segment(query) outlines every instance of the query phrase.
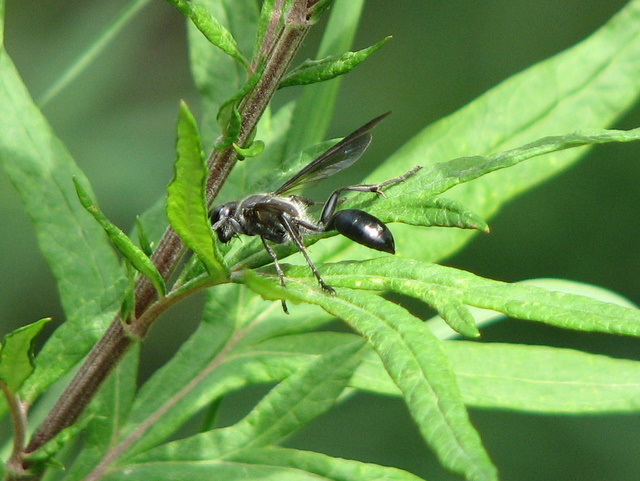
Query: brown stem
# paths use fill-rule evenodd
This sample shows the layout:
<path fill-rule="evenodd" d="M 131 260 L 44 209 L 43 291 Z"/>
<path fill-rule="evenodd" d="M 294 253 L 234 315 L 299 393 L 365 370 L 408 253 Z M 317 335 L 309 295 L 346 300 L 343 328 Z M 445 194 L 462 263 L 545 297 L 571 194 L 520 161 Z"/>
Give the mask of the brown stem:
<path fill-rule="evenodd" d="M 22 453 L 26 436 L 27 419 L 26 414 L 26 406 L 20 400 L 16 393 L 5 384 L 4 382 L 0 381 L 0 387 L 3 392 L 11 414 L 14 434 L 13 447 L 12 453 L 7 463 L 7 471 L 15 473 L 19 476 L 24 474 L 24 470 L 22 464 Z"/>
<path fill-rule="evenodd" d="M 147 279 L 141 277 L 135 291 L 135 318 L 128 324 L 123 324 L 118 316 L 112 323 L 103 336 L 90 352 L 76 375 L 61 395 L 57 402 L 31 439 L 26 449 L 27 453 L 35 451 L 61 431 L 75 422 L 93 398 L 104 381 L 135 341 L 143 339 L 154 321 L 172 303 L 162 303 L 163 299 L 158 300 L 156 291 Z M 241 132 L 237 142 L 240 146 L 246 143 L 276 90 L 281 79 L 310 28 L 308 7 L 313 3 L 306 0 L 297 0 L 289 11 L 283 27 L 268 49 L 264 73 L 255 88 L 246 95 L 239 108 L 243 120 Z M 164 278 L 168 279 L 179 264 L 186 250 L 178 235 L 169 227 L 152 255 L 152 260 Z M 210 169 L 206 192 L 208 204 L 212 203 L 237 160 L 237 155 L 233 147 L 221 151 L 214 150 L 207 161 Z M 31 479 L 40 479 L 37 474 Z"/>

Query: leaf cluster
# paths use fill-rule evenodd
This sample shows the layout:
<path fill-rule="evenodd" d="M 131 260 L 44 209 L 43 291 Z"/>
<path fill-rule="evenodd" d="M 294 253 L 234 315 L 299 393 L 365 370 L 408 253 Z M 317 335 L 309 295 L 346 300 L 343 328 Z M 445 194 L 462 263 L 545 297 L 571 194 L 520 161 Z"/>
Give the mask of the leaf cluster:
<path fill-rule="evenodd" d="M 507 284 L 434 263 L 462 248 L 476 231 L 488 231 L 487 221 L 508 200 L 578 161 L 591 145 L 640 140 L 640 130 L 604 130 L 640 96 L 637 80 L 640 69 L 640 2 L 633 1 L 600 30 L 580 44 L 513 77 L 459 111 L 426 128 L 396 152 L 364 181 L 381 182 L 420 164 L 425 167 L 404 182 L 386 189 L 384 197 L 362 194 L 350 197 L 343 206 L 364 209 L 392 226 L 400 255 L 380 257 L 328 232 L 305 239 L 323 277 L 338 293 L 332 297 L 321 291 L 305 265 L 283 265 L 288 287 L 281 288 L 269 257 L 257 239 L 219 246 L 208 217 L 206 149 L 233 149 L 246 159 L 232 173 L 218 200 L 238 199 L 245 193 L 272 190 L 334 142 L 318 144 L 329 123 L 339 76 L 349 72 L 385 43 L 347 53 L 363 3 L 321 1 L 305 21 L 313 23 L 329 5 L 331 14 L 318 57 L 290 70 L 279 87 L 305 86 L 301 97 L 274 112 L 268 109 L 247 143 L 241 142 L 244 106 L 261 81 L 275 38 L 296 19 L 298 1 L 266 0 L 259 11 L 251 0 L 169 1 L 190 20 L 191 68 L 205 107 L 200 129 L 185 102 L 179 107 L 175 171 L 165 203 L 139 218 L 137 245 L 99 211 L 87 181 L 30 98 L 4 48 L 0 53 L 0 158 L 34 222 L 42 250 L 57 280 L 67 318 L 33 361 L 32 344 L 45 319 L 6 336 L 0 352 L 0 381 L 7 399 L 0 412 L 17 416 L 21 403 L 31 403 L 81 361 L 119 310 L 124 321 L 135 315 L 134 286 L 140 275 L 151 281 L 164 307 L 208 286 L 202 323 L 172 358 L 139 388 L 136 383 L 139 348 L 132 348 L 94 400 L 84 418 L 30 457 L 33 462 L 46 463 L 83 430 L 86 442 L 64 474 L 65 479 L 318 479 L 420 479 L 405 471 L 281 446 L 289 436 L 358 390 L 402 397 L 424 440 L 446 468 L 468 479 L 497 480 L 497 471 L 467 413 L 467 406 L 558 414 L 638 412 L 638 363 L 552 347 L 447 340 L 458 336 L 477 337 L 485 324 L 509 316 L 566 329 L 640 336 L 640 310 L 582 284 L 558 282 Z M 169 284 L 149 258 L 157 240 L 148 234 L 165 212 L 170 225 L 194 255 Z M 228 427 L 219 427 L 214 420 L 220 400 L 234 391 L 257 384 L 276 384 L 243 419 Z M 438 313 L 426 322 L 382 293 L 418 300 Z M 170 440 L 183 426 L 203 411 L 207 414 L 199 432 Z M 346 321 L 354 333 L 318 330 L 336 318 Z M 288 317 L 279 310 L 278 298 L 294 304 Z M 24 446 L 24 432 L 16 428 L 14 452 Z M 275 248 L 280 259 L 294 253 L 290 245 Z M 7 465 L 10 477 L 20 475 L 12 457 Z"/>

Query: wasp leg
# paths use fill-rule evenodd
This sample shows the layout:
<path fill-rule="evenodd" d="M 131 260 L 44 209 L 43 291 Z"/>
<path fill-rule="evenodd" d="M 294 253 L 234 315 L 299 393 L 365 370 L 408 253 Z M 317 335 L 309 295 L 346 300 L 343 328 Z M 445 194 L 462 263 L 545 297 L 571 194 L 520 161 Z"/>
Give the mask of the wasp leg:
<path fill-rule="evenodd" d="M 302 238 L 297 226 L 291 218 L 287 215 L 282 215 L 281 217 L 282 223 L 294 243 L 298 249 L 304 256 L 309 267 L 316 278 L 319 284 L 324 291 L 330 294 L 335 294 L 335 290 L 332 287 L 325 283 L 309 256 L 306 248 L 303 243 Z"/>
<path fill-rule="evenodd" d="M 284 275 L 278 260 L 277 256 L 274 251 L 263 236 L 261 239 L 266 250 L 271 257 L 274 263 L 275 268 L 279 278 L 281 287 L 285 288 L 286 286 Z M 288 307 L 287 309 L 286 301 L 282 298 L 281 302 L 283 310 L 286 314 L 289 314 Z"/>
<path fill-rule="evenodd" d="M 347 191 L 370 192 L 380 195 L 384 195 L 382 189 L 387 186 L 402 182 L 422 168 L 421 166 L 416 166 L 404 174 L 399 176 L 377 184 L 362 184 L 343 187 L 334 191 L 329 197 L 325 204 L 320 217 L 320 223 L 326 227 L 330 222 L 334 214 L 339 201 L 339 195 L 343 192 Z"/>

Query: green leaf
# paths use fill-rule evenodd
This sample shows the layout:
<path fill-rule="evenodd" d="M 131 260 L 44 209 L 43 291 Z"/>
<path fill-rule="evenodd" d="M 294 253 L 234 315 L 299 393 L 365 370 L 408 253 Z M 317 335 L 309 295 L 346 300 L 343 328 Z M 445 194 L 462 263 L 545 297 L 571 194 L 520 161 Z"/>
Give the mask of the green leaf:
<path fill-rule="evenodd" d="M 246 70 L 233 59 L 217 48 L 211 48 L 211 44 L 191 22 L 188 26 L 189 52 L 190 68 L 203 103 L 201 110 L 200 128 L 203 141 L 205 146 L 213 145 L 214 141 L 220 136 L 220 128 L 217 121 L 217 115 L 223 102 L 230 98 L 246 81 Z M 258 3 L 252 0 L 203 0 L 198 2 L 211 13 L 228 30 L 233 32 L 238 43 L 244 51 L 250 51 L 254 41 L 258 11 Z"/>
<path fill-rule="evenodd" d="M 141 249 L 154 248 L 158 243 L 165 232 L 169 224 L 166 215 L 166 195 L 156 201 L 150 208 L 137 217 L 142 228 L 144 235 L 148 240 L 148 247 L 143 247 L 144 242 L 140 237 L 140 230 L 136 228 L 136 233 L 131 233 L 132 238 L 135 234 L 138 236 Z"/>
<path fill-rule="evenodd" d="M 574 132 L 564 135 L 546 137 L 517 148 L 485 156 L 478 155 L 459 158 L 423 168 L 403 182 L 392 186 L 385 190 L 385 197 L 361 196 L 356 197 L 345 206 L 363 208 L 385 222 L 395 220 L 409 224 L 419 223 L 421 218 L 425 225 L 430 225 L 431 220 L 426 214 L 421 217 L 415 214 L 416 207 L 425 202 L 434 203 L 433 196 L 440 194 L 452 188 L 457 187 L 450 195 L 456 195 L 460 186 L 471 181 L 478 182 L 487 174 L 495 172 L 522 163 L 536 163 L 533 159 L 540 156 L 580 147 L 616 142 L 628 142 L 640 140 L 640 128 L 627 131 L 617 130 L 591 130 Z M 422 231 L 416 236 L 415 229 L 409 230 L 394 227 L 394 234 L 400 229 L 396 244 L 397 252 L 417 258 L 424 258 L 431 255 L 431 248 L 439 249 L 438 244 L 432 247 L 426 239 L 434 232 Z M 326 258 L 335 256 L 339 253 L 341 257 L 356 258 L 363 256 L 355 252 L 354 243 L 344 239 L 340 239 L 322 254 Z M 464 215 L 465 222 L 484 223 L 477 214 L 465 210 Z M 444 215 L 455 221 L 458 214 L 454 213 Z M 404 204 L 410 205 L 405 214 L 401 209 Z"/>
<path fill-rule="evenodd" d="M 453 365 L 465 403 L 475 406 L 556 414 L 568 413 L 577 414 L 637 411 L 639 407 L 635 374 L 640 367 L 636 361 L 612 359 L 603 356 L 550 347 L 473 343 L 461 341 L 444 342 L 445 350 Z M 611 291 L 579 283 L 555 279 L 541 279 L 518 283 L 524 285 L 544 286 L 570 294 L 588 295 L 590 303 L 596 298 L 606 310 L 612 302 L 624 308 L 638 312 L 633 305 Z M 364 357 L 363 362 L 352 380 L 352 387 L 389 395 L 400 395 L 399 391 L 388 376 L 380 360 L 373 352 Z M 471 310 L 479 324 L 486 324 L 498 318 L 504 318 L 506 314 L 475 308 Z M 445 336 L 450 336 L 436 325 L 438 319 L 431 319 L 428 323 L 433 331 Z"/>
<path fill-rule="evenodd" d="M 243 160 L 246 158 L 254 157 L 260 155 L 264 151 L 265 145 L 263 141 L 253 141 L 247 148 L 243 148 L 239 146 L 235 143 L 233 143 L 233 148 L 238 154 L 239 160 Z"/>
<path fill-rule="evenodd" d="M 311 10 L 310 22 L 314 23 L 318 21 L 320 17 L 324 12 L 325 10 L 329 8 L 334 4 L 335 0 L 319 0 L 312 5 Z"/>
<path fill-rule="evenodd" d="M 562 135 L 545 137 L 525 145 L 509 150 L 486 156 L 477 155 L 455 159 L 436 165 L 418 172 L 403 184 L 404 190 L 414 191 L 416 198 L 426 198 L 445 191 L 459 184 L 471 181 L 492 172 L 514 166 L 524 161 L 547 154 L 559 152 L 564 150 L 615 142 L 628 142 L 640 140 L 640 127 L 629 131 L 617 130 L 593 129 L 574 132 Z"/>
<path fill-rule="evenodd" d="M 338 91 L 341 82 L 341 78 L 336 78 L 331 81 L 306 86 L 301 97 L 297 100 L 285 153 L 285 158 L 293 156 L 305 148 L 318 143 L 325 138 L 334 110 Z M 331 6 L 331 13 L 316 58 L 322 58 L 339 55 L 350 49 L 357 29 L 364 4 L 364 0 L 335 0 Z"/>
<path fill-rule="evenodd" d="M 274 447 L 242 449 L 230 459 L 176 463 L 160 461 L 137 464 L 130 468 L 133 475 L 138 479 L 164 479 L 172 475 L 179 479 L 211 479 L 253 481 L 262 481 L 266 479 L 276 479 L 280 481 L 317 481 L 321 479 L 332 480 L 371 481 L 420 481 L 421 478 L 400 469 L 327 456 L 320 453 Z M 112 481 L 128 479 L 125 469 L 104 478 L 108 481 Z"/>
<path fill-rule="evenodd" d="M 248 62 L 242 53 L 241 53 L 237 44 L 231 33 L 217 20 L 213 17 L 205 7 L 187 0 L 169 0 L 177 9 L 191 20 L 196 27 L 205 37 L 209 42 L 237 61 L 246 68 L 248 68 Z"/>
<path fill-rule="evenodd" d="M 211 431 L 167 444 L 145 452 L 132 459 L 133 463 L 122 468 L 130 473 L 134 472 L 138 463 L 143 468 L 151 463 L 170 460 L 174 462 L 179 460 L 219 462 L 232 458 L 245 449 L 267 446 L 278 442 L 296 430 L 332 407 L 345 388 L 359 361 L 363 343 L 361 339 L 353 338 L 350 342 L 336 348 L 318 358 L 290 376 L 268 393 L 244 419 L 230 427 Z"/>
<path fill-rule="evenodd" d="M 201 146 L 196 121 L 185 103 L 181 101 L 177 132 L 177 159 L 175 165 L 175 175 L 168 188 L 167 209 L 167 216 L 171 225 L 184 242 L 186 246 L 193 250 L 205 265 L 210 275 L 219 276 L 224 270 L 214 242 L 213 234 L 208 216 L 208 210 L 205 197 L 205 193 L 208 171 Z"/>
<path fill-rule="evenodd" d="M 424 199 L 402 196 L 404 197 L 395 197 L 384 204 L 386 213 L 385 222 L 399 222 L 419 226 L 429 226 L 456 227 L 466 229 L 474 229 L 488 232 L 489 228 L 486 222 L 478 215 L 455 201 L 438 197 Z"/>
<path fill-rule="evenodd" d="M 139 440 L 128 452 L 139 452 L 157 445 L 210 403 L 228 393 L 252 384 L 276 382 L 297 371 L 300 367 L 327 350 L 342 344 L 341 339 L 296 334 L 313 329 L 329 320 L 327 315 L 315 306 L 302 306 L 289 316 L 283 315 L 279 304 L 263 301 L 241 285 L 223 285 L 209 290 L 202 323 L 197 330 L 181 347 L 171 360 L 161 368 L 145 383 L 137 397 L 123 432 L 138 431 Z M 160 415 L 163 422 L 156 422 Z"/>
<path fill-rule="evenodd" d="M 287 378 L 264 397 L 245 419 L 228 430 L 228 436 L 233 436 L 236 447 L 240 443 L 245 447 L 258 447 L 277 443 L 331 408 L 342 394 L 359 362 L 360 354 L 364 344 L 361 338 L 352 338 L 350 342 L 337 347 L 318 358 Z M 230 452 L 229 446 L 223 446 L 222 451 Z"/>
<path fill-rule="evenodd" d="M 262 75 L 265 64 L 261 64 L 256 71 L 236 93 L 232 97 L 222 104 L 218 113 L 218 122 L 223 133 L 223 137 L 216 142 L 215 149 L 224 149 L 229 147 L 237 141 L 242 127 L 242 117 L 238 110 L 238 107 L 245 96 L 256 86 Z"/>
<path fill-rule="evenodd" d="M 392 155 L 371 177 L 377 179 L 390 178 L 417 164 L 434 166 L 446 160 L 473 155 L 485 155 L 526 144 L 543 137 L 584 129 L 610 126 L 637 102 L 640 91 L 640 17 L 640 2 L 632 1 L 596 32 L 581 43 L 510 78 L 458 111 L 426 128 Z M 540 157 L 536 159 L 456 187 L 448 197 L 472 208 L 485 219 L 489 219 L 508 200 L 572 165 L 586 154 L 585 148 Z M 471 233 L 452 229 L 434 229 L 417 235 L 412 227 L 400 225 L 393 229 L 401 255 L 431 260 L 441 259 L 459 250 L 471 238 Z M 341 243 L 340 248 L 352 249 L 347 243 Z"/>
<path fill-rule="evenodd" d="M 0 46 L 4 46 L 4 28 L 5 0 L 0 0 Z"/>
<path fill-rule="evenodd" d="M 470 423 L 455 381 L 455 377 L 440 343 L 423 323 L 399 306 L 380 297 L 368 293 L 339 289 L 336 296 L 329 296 L 296 280 L 287 277 L 287 296 L 294 296 L 307 302 L 319 305 L 329 313 L 342 319 L 365 338 L 379 355 L 388 373 L 401 390 L 410 412 L 425 439 L 437 454 L 442 464 L 453 471 L 470 479 L 497 479 L 496 473 L 482 445 L 478 434 Z M 242 277 L 249 287 L 259 293 L 269 295 L 269 290 L 264 290 L 266 284 L 274 283 L 247 270 Z"/>
<path fill-rule="evenodd" d="M 249 88 L 242 88 L 240 93 L 222 106 L 218 118 L 223 135 L 216 143 L 214 147 L 221 150 L 229 147 L 235 143 L 238 139 L 242 128 L 242 117 L 238 109 L 239 104 L 244 96 L 248 92 Z"/>
<path fill-rule="evenodd" d="M 265 46 L 272 43 L 266 39 L 267 34 L 271 40 L 281 31 L 284 21 L 282 10 L 276 11 L 275 8 L 275 0 L 264 0 L 261 7 L 260 14 L 257 24 L 255 40 L 253 51 L 253 58 L 255 59 L 259 58 L 261 47 L 263 50 Z"/>
<path fill-rule="evenodd" d="M 56 279 L 66 320 L 45 344 L 38 354 L 35 371 L 25 383 L 20 393 L 21 399 L 30 402 L 49 385 L 71 369 L 92 347 L 120 307 L 122 291 L 125 284 L 125 272 L 102 229 L 84 210 L 77 201 L 71 180 L 74 175 L 84 182 L 84 177 L 65 148 L 32 101 L 6 52 L 2 50 L 0 56 L 0 161 L 19 194 L 23 204 L 34 225 L 40 248 Z"/>
<path fill-rule="evenodd" d="M 299 85 L 306 85 L 329 80 L 338 76 L 343 75 L 351 71 L 361 63 L 370 55 L 377 50 L 392 37 L 387 37 L 370 47 L 353 52 L 347 52 L 340 55 L 329 56 L 320 60 L 307 60 L 286 75 L 282 80 L 279 86 L 281 88 Z"/>
<path fill-rule="evenodd" d="M 293 104 L 289 103 L 283 107 L 272 117 L 268 111 L 261 119 L 258 125 L 261 139 L 265 146 L 265 150 L 261 153 L 259 162 L 245 162 L 236 164 L 216 201 L 221 203 L 233 200 L 237 200 L 247 193 L 265 191 L 274 189 L 272 181 L 276 182 L 283 178 L 278 175 L 281 171 L 282 157 L 287 134 L 290 124 Z"/>
<path fill-rule="evenodd" d="M 423 299 L 431 306 L 436 309 L 442 318 L 451 329 L 464 336 L 469 337 L 479 337 L 480 333 L 476 325 L 476 322 L 470 310 L 461 302 L 453 297 L 449 291 L 443 289 L 439 290 L 434 289 L 423 293 Z M 411 293 L 416 292 L 412 288 Z"/>
<path fill-rule="evenodd" d="M 473 406 L 554 414 L 585 414 L 623 412 L 638 412 L 640 408 L 640 388 L 637 382 L 640 371 L 640 362 L 552 347 L 493 343 L 485 344 L 458 341 L 447 343 L 447 352 L 456 371 L 459 383 L 466 403 Z"/>
<path fill-rule="evenodd" d="M 153 252 L 153 248 L 151 242 L 150 242 L 146 231 L 140 216 L 136 216 L 136 230 L 139 244 L 141 249 L 146 255 L 150 257 Z"/>
<path fill-rule="evenodd" d="M 97 60 L 100 56 L 117 36 L 132 20 L 151 0 L 135 0 L 128 3 L 117 16 L 100 32 L 98 36 L 72 64 L 54 81 L 40 97 L 37 102 L 42 109 L 62 91 L 70 86 L 82 73 L 86 71 L 93 62 Z"/>
<path fill-rule="evenodd" d="M 109 221 L 89 195 L 83 188 L 78 180 L 74 176 L 73 180 L 79 200 L 82 205 L 96 220 L 105 231 L 116 248 L 134 268 L 149 279 L 161 296 L 166 295 L 166 286 L 162 277 L 155 266 L 147 255 L 131 241 L 129 237 L 116 226 Z"/>
<path fill-rule="evenodd" d="M 515 318 L 541 322 L 561 328 L 636 336 L 640 336 L 640 310 L 621 306 L 574 294 L 552 291 L 529 285 L 507 283 L 483 278 L 465 271 L 420 261 L 388 256 L 367 261 L 326 264 L 321 269 L 322 276 L 331 286 L 383 291 L 393 291 L 417 298 L 429 303 L 435 298 L 441 299 L 432 306 L 437 309 L 442 301 L 498 311 Z M 302 282 L 312 282 L 307 266 L 291 266 L 284 271 L 287 281 L 295 278 Z"/>
<path fill-rule="evenodd" d="M 0 379 L 9 389 L 15 393 L 32 373 L 34 369 L 33 346 L 36 337 L 52 318 L 43 318 L 43 319 L 22 327 L 4 336 L 0 350 Z"/>
<path fill-rule="evenodd" d="M 355 196 L 340 208 L 354 207 L 366 210 L 384 222 L 394 221 L 424 226 L 439 225 L 487 230 L 488 226 L 480 217 L 455 201 L 433 198 L 437 195 L 463 183 L 478 179 L 486 174 L 509 167 L 541 155 L 572 148 L 614 142 L 627 142 L 640 140 L 640 128 L 628 131 L 612 130 L 593 130 L 576 132 L 560 136 L 547 137 L 515 149 L 490 155 L 459 158 L 421 169 L 403 182 L 387 187 L 384 197 L 369 195 Z M 316 251 L 316 260 L 339 258 L 371 258 L 371 251 L 343 237 L 339 237 L 333 243 L 319 246 Z M 240 261 L 246 266 L 256 267 L 269 263 L 270 259 L 257 244 L 249 244 L 239 250 L 235 258 L 230 259 L 231 266 Z M 397 251 L 405 255 L 407 249 L 416 249 L 415 257 L 422 258 L 431 246 L 424 242 L 417 246 L 414 239 L 430 235 L 430 231 L 421 231 L 418 237 L 414 228 L 408 240 L 406 236 L 396 240 Z M 323 234 L 307 236 L 305 240 L 307 247 L 323 237 L 337 236 L 337 232 L 332 231 Z M 290 245 L 281 245 L 274 249 L 279 256 L 288 255 L 296 250 Z"/>
<path fill-rule="evenodd" d="M 311 480 L 324 479 L 330 479 L 372 481 L 420 481 L 421 478 L 400 469 L 373 464 L 332 457 L 320 453 L 273 447 L 242 450 L 233 460 L 245 466 L 265 467 L 265 473 L 271 473 L 273 469 L 278 469 L 278 479 L 307 479 Z M 305 477 L 297 478 L 298 473 Z"/>
<path fill-rule="evenodd" d="M 608 289 L 594 285 L 572 280 L 552 278 L 540 278 L 536 279 L 531 279 L 518 282 L 518 284 L 535 286 L 539 288 L 543 288 L 550 291 L 558 291 L 587 297 L 607 303 L 616 304 L 623 307 L 637 309 L 638 305 L 633 303 L 628 299 L 620 294 Z"/>
<path fill-rule="evenodd" d="M 634 412 L 640 410 L 640 389 L 637 382 L 640 366 L 639 362 L 566 349 L 544 346 L 458 341 L 448 341 L 443 344 L 454 370 L 465 404 L 476 407 L 548 414 L 604 414 Z M 386 395 L 401 395 L 399 391 L 386 372 L 379 358 L 373 352 L 365 357 L 363 362 L 352 379 L 351 387 Z"/>

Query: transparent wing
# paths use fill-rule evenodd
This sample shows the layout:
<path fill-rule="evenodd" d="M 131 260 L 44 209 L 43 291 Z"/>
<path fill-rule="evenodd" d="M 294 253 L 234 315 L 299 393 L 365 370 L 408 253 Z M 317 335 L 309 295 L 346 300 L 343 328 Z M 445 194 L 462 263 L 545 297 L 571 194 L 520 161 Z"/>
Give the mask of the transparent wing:
<path fill-rule="evenodd" d="M 301 185 L 324 179 L 351 165 L 359 159 L 370 143 L 372 138 L 370 131 L 378 123 L 390 114 L 390 111 L 372 120 L 356 130 L 319 156 L 311 162 L 273 193 L 277 195 L 283 195 Z"/>

